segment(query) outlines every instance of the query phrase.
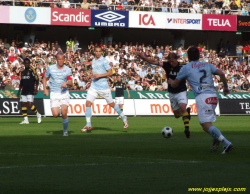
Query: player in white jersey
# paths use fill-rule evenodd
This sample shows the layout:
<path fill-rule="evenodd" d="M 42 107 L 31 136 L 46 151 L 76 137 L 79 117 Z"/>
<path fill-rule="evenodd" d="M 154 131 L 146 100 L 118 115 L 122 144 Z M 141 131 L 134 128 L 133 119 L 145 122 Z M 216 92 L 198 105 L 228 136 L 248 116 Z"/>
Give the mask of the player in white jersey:
<path fill-rule="evenodd" d="M 48 68 L 43 79 L 44 95 L 48 96 L 50 94 L 49 93 L 46 87 L 47 79 L 47 78 L 51 78 L 49 80 L 50 91 L 51 89 L 50 96 L 50 103 L 52 114 L 56 119 L 60 114 L 60 108 L 62 109 L 61 110 L 63 121 L 62 120 L 63 126 L 63 136 L 68 136 L 68 122 L 69 124 L 67 113 L 68 108 L 69 104 L 69 96 L 68 87 L 72 87 L 72 76 L 71 69 L 64 65 L 64 55 L 62 54 L 57 54 L 57 64 L 48 67 Z"/>
<path fill-rule="evenodd" d="M 216 121 L 216 116 L 215 109 L 217 105 L 218 99 L 215 90 L 212 75 L 214 74 L 219 75 L 224 85 L 224 93 L 225 95 L 229 94 L 229 91 L 226 78 L 224 73 L 209 63 L 199 62 L 199 58 L 200 54 L 198 48 L 193 47 L 188 50 L 188 57 L 190 62 L 181 69 L 176 79 L 175 80 L 169 79 L 168 83 L 174 88 L 178 86 L 182 79 L 187 79 L 191 86 L 196 97 L 196 101 L 199 121 L 202 126 L 204 131 L 210 134 L 213 138 L 213 144 L 211 149 L 211 153 L 217 151 L 221 141 L 223 144 L 223 149 L 222 154 L 226 153 L 234 148 L 233 144 L 225 138 L 222 134 L 219 129 L 211 124 Z"/>
<path fill-rule="evenodd" d="M 93 129 L 91 123 L 91 117 L 92 113 L 91 106 L 94 101 L 98 95 L 101 95 L 107 102 L 111 107 L 115 109 L 118 114 L 122 117 L 124 125 L 124 129 L 128 127 L 128 120 L 121 110 L 118 104 L 115 104 L 111 94 L 111 91 L 108 84 L 107 77 L 111 76 L 112 75 L 112 71 L 108 60 L 102 56 L 102 48 L 98 46 L 94 48 L 95 57 L 92 62 L 92 70 L 94 79 L 93 80 L 89 89 L 87 93 L 86 104 L 86 113 L 85 113 L 87 125 L 81 130 L 81 132 L 85 132 L 90 131 Z"/>

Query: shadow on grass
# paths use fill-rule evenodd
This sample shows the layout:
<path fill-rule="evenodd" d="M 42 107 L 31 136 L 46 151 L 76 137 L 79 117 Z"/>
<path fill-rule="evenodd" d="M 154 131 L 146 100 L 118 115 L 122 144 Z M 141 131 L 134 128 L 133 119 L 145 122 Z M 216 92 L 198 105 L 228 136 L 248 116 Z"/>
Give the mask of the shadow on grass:
<path fill-rule="evenodd" d="M 56 135 L 62 135 L 63 134 L 63 130 L 58 130 L 60 131 L 48 131 L 45 133 Z M 74 133 L 74 131 L 68 131 L 69 136 L 70 134 Z"/>

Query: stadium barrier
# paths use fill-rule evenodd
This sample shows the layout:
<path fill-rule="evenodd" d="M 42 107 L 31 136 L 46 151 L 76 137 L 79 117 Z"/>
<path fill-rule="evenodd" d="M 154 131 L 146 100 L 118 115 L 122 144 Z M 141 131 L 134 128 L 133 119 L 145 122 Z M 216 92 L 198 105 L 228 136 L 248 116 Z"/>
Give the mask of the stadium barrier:
<path fill-rule="evenodd" d="M 170 103 L 169 96 L 169 92 L 157 91 L 130 91 L 131 98 L 129 99 L 125 91 L 124 110 L 124 114 L 131 116 L 149 116 L 156 115 L 154 116 L 174 115 Z M 250 114 L 250 93 L 231 93 L 226 96 L 222 93 L 216 93 L 219 99 L 219 103 L 216 109 L 216 115 L 243 115 Z M 19 100 L 16 95 L 18 90 L 0 90 L 0 115 L 5 116 L 17 115 L 21 115 L 21 104 Z M 70 103 L 68 111 L 68 116 L 84 116 L 86 109 L 85 105 L 87 93 L 86 91 L 70 91 Z M 93 116 L 117 116 L 116 112 L 110 107 L 102 97 L 98 97 L 92 107 Z M 35 104 L 42 115 L 48 116 L 52 116 L 50 105 L 50 101 L 49 96 L 44 96 L 43 91 L 39 91 L 35 98 Z M 191 108 L 191 115 L 197 115 L 197 111 L 195 99 L 193 92 L 188 92 L 188 104 Z M 115 92 L 111 92 L 114 99 L 115 97 Z M 28 114 L 32 114 L 32 112 L 28 112 Z"/>

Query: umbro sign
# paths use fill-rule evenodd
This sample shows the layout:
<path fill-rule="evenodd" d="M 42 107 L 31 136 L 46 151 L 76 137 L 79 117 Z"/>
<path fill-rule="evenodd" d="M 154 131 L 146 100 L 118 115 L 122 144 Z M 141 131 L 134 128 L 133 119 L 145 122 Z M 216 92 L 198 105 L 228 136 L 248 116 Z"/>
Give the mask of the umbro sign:
<path fill-rule="evenodd" d="M 111 11 L 95 10 L 91 10 L 91 26 L 109 27 L 128 27 L 128 11 Z"/>

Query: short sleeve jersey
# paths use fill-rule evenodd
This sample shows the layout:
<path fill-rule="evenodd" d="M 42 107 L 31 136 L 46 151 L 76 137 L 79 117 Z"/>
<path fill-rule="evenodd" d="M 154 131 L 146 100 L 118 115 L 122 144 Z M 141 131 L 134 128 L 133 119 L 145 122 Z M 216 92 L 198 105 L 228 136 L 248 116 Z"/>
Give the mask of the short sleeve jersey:
<path fill-rule="evenodd" d="M 67 92 L 68 88 L 66 87 L 62 89 L 61 90 L 61 86 L 65 81 L 66 83 L 68 79 L 72 79 L 72 75 L 71 70 L 70 68 L 64 65 L 62 69 L 58 69 L 57 64 L 51 66 L 49 66 L 47 72 L 46 71 L 45 76 L 50 78 L 49 80 L 49 84 L 51 92 L 59 93 L 63 93 Z"/>
<path fill-rule="evenodd" d="M 181 66 L 180 65 L 178 61 L 178 65 L 176 67 L 172 67 L 169 62 L 163 62 L 163 68 L 165 71 L 168 79 L 171 78 L 173 80 L 175 80 L 177 76 L 178 75 L 180 70 L 183 67 Z M 168 89 L 168 91 L 171 93 L 179 93 L 187 90 L 186 84 L 186 80 L 184 78 L 179 85 L 178 87 L 174 88 L 172 88 L 169 84 Z"/>
<path fill-rule="evenodd" d="M 22 95 L 33 95 L 34 91 L 35 84 L 38 84 L 38 81 L 39 79 L 37 75 L 35 70 L 32 68 L 28 68 L 30 69 L 26 69 L 22 71 L 21 76 L 20 86 L 22 87 Z"/>
<path fill-rule="evenodd" d="M 111 69 L 110 65 L 108 60 L 102 56 L 101 57 L 97 59 L 95 58 L 93 59 L 92 64 L 92 73 L 95 74 L 102 74 L 107 73 L 107 70 Z M 93 79 L 92 83 L 91 84 L 91 88 L 98 90 L 105 90 L 109 89 L 109 87 L 108 82 L 106 77 L 104 77 L 97 79 Z"/>
<path fill-rule="evenodd" d="M 126 82 L 120 81 L 121 82 L 117 81 L 115 82 L 113 87 L 116 89 L 115 94 L 116 97 L 123 97 L 124 95 L 124 90 L 126 90 L 127 89 L 126 84 Z"/>
<path fill-rule="evenodd" d="M 218 69 L 212 65 L 213 64 L 196 61 L 192 61 L 183 67 L 180 71 L 176 79 L 180 80 L 187 79 L 191 86 L 195 95 L 196 96 L 202 93 L 214 93 L 215 91 L 213 81 L 212 74 L 215 74 L 215 71 Z"/>

